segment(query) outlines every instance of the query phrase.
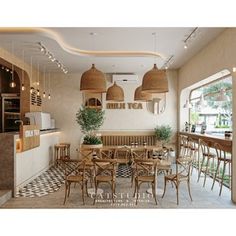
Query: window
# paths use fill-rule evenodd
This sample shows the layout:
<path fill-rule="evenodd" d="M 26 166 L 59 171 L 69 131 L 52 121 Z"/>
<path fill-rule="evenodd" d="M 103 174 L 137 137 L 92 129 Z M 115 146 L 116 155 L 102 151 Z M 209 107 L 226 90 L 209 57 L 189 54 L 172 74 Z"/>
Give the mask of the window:
<path fill-rule="evenodd" d="M 192 107 L 190 113 L 190 123 L 196 125 L 196 130 L 200 130 L 199 126 L 200 127 L 205 124 L 206 126 L 206 132 L 210 134 L 224 134 L 224 131 L 232 131 L 232 78 L 229 76 L 216 80 L 208 84 L 202 86 L 191 91 L 190 96 L 190 100 Z"/>

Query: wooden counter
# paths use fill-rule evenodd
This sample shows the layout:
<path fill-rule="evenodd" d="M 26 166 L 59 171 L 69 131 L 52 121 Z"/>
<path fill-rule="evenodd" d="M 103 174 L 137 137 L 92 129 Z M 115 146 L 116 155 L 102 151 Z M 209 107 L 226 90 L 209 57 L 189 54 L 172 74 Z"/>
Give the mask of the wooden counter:
<path fill-rule="evenodd" d="M 204 142 L 208 143 L 209 146 L 214 148 L 214 144 L 217 143 L 219 143 L 224 149 L 224 151 L 231 153 L 232 153 L 232 138 L 226 138 L 223 136 L 217 136 L 205 134 L 196 133 L 188 132 L 179 132 L 179 135 L 184 135 L 189 137 L 193 139 L 194 141 L 199 142 L 199 141 L 201 138 Z"/>

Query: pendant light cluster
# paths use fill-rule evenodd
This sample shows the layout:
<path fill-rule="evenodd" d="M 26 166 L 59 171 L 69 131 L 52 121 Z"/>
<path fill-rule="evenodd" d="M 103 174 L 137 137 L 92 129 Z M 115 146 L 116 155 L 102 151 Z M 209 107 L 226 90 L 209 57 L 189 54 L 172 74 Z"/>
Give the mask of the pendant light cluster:
<path fill-rule="evenodd" d="M 114 82 L 112 86 L 108 88 L 107 93 L 106 90 L 106 82 L 105 75 L 100 71 L 96 69 L 94 64 L 92 64 L 92 68 L 82 74 L 80 85 L 80 91 L 94 93 L 103 93 L 106 92 L 106 100 L 109 101 L 124 101 L 124 93 L 123 89 Z M 159 93 L 165 93 L 169 91 L 168 86 L 168 82 L 166 72 L 166 70 L 158 69 L 155 63 L 153 69 L 145 73 L 142 81 L 142 85 L 136 88 L 134 96 L 134 101 L 148 101 L 152 100 L 152 94 Z M 156 44 L 156 33 L 152 33 L 155 37 L 155 42 L 154 40 L 155 46 Z M 154 50 L 156 51 L 156 45 Z"/>
<path fill-rule="evenodd" d="M 90 70 L 84 72 L 81 77 L 80 87 L 80 91 L 90 93 L 104 93 L 106 92 L 106 100 L 109 101 L 124 101 L 124 92 L 122 88 L 115 83 L 110 87 L 106 90 L 106 79 L 104 73 L 97 69 L 96 68 L 94 64 L 92 64 L 92 66 Z"/>

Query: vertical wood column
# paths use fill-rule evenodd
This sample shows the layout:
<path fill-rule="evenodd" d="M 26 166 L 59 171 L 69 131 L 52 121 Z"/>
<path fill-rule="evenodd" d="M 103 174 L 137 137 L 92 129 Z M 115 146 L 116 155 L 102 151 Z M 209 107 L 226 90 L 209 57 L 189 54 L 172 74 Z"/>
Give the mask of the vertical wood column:
<path fill-rule="evenodd" d="M 232 108 L 233 126 L 233 134 L 232 151 L 232 174 L 232 183 L 231 198 L 234 203 L 236 203 L 236 158 L 235 160 L 236 156 L 236 73 L 231 73 L 232 75 Z"/>

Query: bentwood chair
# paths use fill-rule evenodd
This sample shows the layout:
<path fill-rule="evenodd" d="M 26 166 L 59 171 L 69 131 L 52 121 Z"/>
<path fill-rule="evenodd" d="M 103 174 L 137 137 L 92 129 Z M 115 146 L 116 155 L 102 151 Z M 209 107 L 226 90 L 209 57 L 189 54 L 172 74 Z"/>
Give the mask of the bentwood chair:
<path fill-rule="evenodd" d="M 116 159 L 117 163 L 120 164 L 124 164 L 128 165 L 130 161 L 130 149 L 124 148 L 119 148 L 115 149 L 114 155 L 114 159 Z"/>
<path fill-rule="evenodd" d="M 134 179 L 136 171 L 137 166 L 135 164 L 135 160 L 138 159 L 147 159 L 148 157 L 148 150 L 145 148 L 140 147 L 142 148 L 137 148 L 131 149 L 131 160 L 132 162 L 131 167 L 132 171 L 131 176 L 131 188 L 133 185 Z"/>
<path fill-rule="evenodd" d="M 219 196 L 221 196 L 223 184 L 224 184 L 224 181 L 226 181 L 226 176 L 229 183 L 228 182 L 230 188 L 231 186 L 231 182 L 230 184 L 231 178 L 231 162 L 232 164 L 231 154 L 227 153 L 220 144 L 217 143 L 213 146 L 215 146 L 217 157 L 217 164 L 216 171 L 214 176 L 213 183 L 211 189 L 213 190 L 216 179 L 218 179 L 220 184 L 220 189 Z M 228 175 L 226 175 L 226 167 L 228 164 L 229 168 Z M 222 172 L 221 173 L 221 168 L 222 164 L 223 166 Z"/>
<path fill-rule="evenodd" d="M 134 160 L 135 170 L 135 177 L 134 179 L 135 183 L 134 198 L 136 194 L 136 206 L 138 202 L 138 200 L 139 192 L 141 184 L 146 183 L 151 184 L 152 188 L 153 197 L 154 197 L 156 205 L 157 205 L 156 190 L 156 179 L 157 163 L 155 160 L 147 159 L 136 159 Z"/>
<path fill-rule="evenodd" d="M 190 172 L 192 164 L 193 159 L 191 157 L 187 157 L 185 158 L 178 158 L 176 162 L 177 169 L 175 174 L 166 175 L 164 178 L 164 191 L 162 197 L 163 198 L 166 192 L 166 186 L 169 181 L 174 184 L 176 188 L 177 204 L 178 206 L 179 202 L 179 187 L 180 183 L 185 181 L 187 183 L 188 191 L 191 200 L 192 202 L 192 198 L 190 190 Z"/>
<path fill-rule="evenodd" d="M 198 175 L 198 179 L 197 181 L 199 182 L 201 174 L 202 173 L 204 173 L 204 178 L 203 187 L 205 186 L 206 180 L 207 175 L 214 171 L 214 160 L 216 156 L 214 152 L 213 154 L 210 150 L 210 147 L 207 142 L 206 142 L 201 139 L 200 138 L 199 144 L 201 151 L 202 156 L 201 165 Z"/>
<path fill-rule="evenodd" d="M 98 150 L 98 154 L 97 154 L 100 159 L 113 159 L 114 157 L 114 150 L 113 148 L 105 147 L 103 148 L 102 148 Z"/>
<path fill-rule="evenodd" d="M 93 205 L 94 204 L 95 204 L 97 197 L 97 192 L 99 184 L 103 183 L 107 183 L 111 186 L 112 194 L 112 199 L 114 204 L 114 198 L 116 183 L 116 169 L 117 163 L 115 159 L 93 159 L 95 175 L 94 179 L 95 187 L 95 196 Z"/>
<path fill-rule="evenodd" d="M 68 173 L 65 174 L 65 190 L 64 205 L 66 202 L 67 197 L 69 197 L 70 193 L 70 189 L 71 183 L 78 183 L 81 185 L 82 195 L 83 204 L 85 204 L 84 197 L 84 188 L 86 189 L 86 193 L 88 197 L 87 185 L 88 179 L 86 175 L 86 161 L 84 160 L 80 161 L 79 160 L 74 168 L 73 167 L 68 169 Z"/>

